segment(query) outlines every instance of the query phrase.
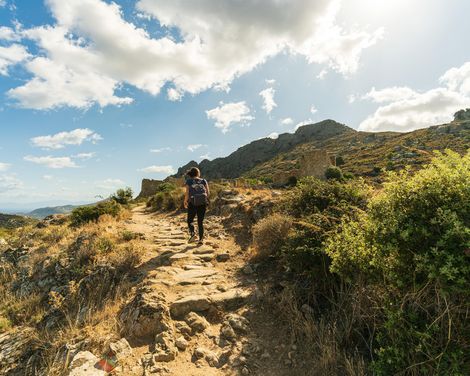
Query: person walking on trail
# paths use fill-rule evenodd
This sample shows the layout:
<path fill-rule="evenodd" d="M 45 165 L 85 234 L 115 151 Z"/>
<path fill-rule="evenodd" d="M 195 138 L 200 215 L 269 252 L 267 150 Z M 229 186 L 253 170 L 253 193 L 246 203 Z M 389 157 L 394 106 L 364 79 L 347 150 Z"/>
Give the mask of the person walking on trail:
<path fill-rule="evenodd" d="M 189 242 L 193 241 L 195 238 L 195 229 L 193 222 L 196 216 L 197 216 L 199 239 L 198 245 L 202 245 L 204 240 L 204 226 L 203 224 L 207 206 L 209 202 L 209 186 L 206 180 L 200 177 L 200 169 L 194 167 L 187 171 L 188 178 L 186 181 L 186 189 L 184 203 L 184 207 L 188 209 L 187 216 L 187 222 L 190 235 Z"/>

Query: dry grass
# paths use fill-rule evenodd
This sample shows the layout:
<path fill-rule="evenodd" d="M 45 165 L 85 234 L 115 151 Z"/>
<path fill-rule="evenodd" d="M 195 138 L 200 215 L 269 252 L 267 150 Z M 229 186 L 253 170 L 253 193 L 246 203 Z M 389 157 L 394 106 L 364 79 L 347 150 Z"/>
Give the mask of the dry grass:
<path fill-rule="evenodd" d="M 326 375 L 333 376 L 359 376 L 368 374 L 367 369 L 367 361 L 356 349 L 347 347 L 350 341 L 352 326 L 341 320 L 346 318 L 344 315 L 316 316 L 304 309 L 299 308 L 299 303 L 292 289 L 286 288 L 279 294 L 266 293 L 263 300 L 271 312 L 276 312 L 279 318 L 279 323 L 283 323 L 289 335 L 292 344 L 298 344 L 299 357 L 307 363 L 304 369 L 311 369 L 309 376 L 322 376 Z"/>
<path fill-rule="evenodd" d="M 253 227 L 253 243 L 256 251 L 255 256 L 261 260 L 279 252 L 292 226 L 293 221 L 290 217 L 276 213 L 262 219 L 256 224 Z"/>

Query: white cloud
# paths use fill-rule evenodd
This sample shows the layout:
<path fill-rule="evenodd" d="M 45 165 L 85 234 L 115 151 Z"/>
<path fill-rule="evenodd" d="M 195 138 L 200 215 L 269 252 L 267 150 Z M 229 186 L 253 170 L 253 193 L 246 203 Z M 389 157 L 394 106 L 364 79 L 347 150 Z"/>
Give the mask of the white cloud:
<path fill-rule="evenodd" d="M 308 125 L 313 123 L 313 120 L 311 119 L 307 119 L 305 120 L 300 122 L 296 124 L 295 128 L 294 129 L 295 131 L 299 129 L 301 127 L 305 125 Z"/>
<path fill-rule="evenodd" d="M 382 103 L 391 102 L 399 100 L 410 99 L 417 97 L 420 94 L 407 87 L 398 87 L 393 87 L 387 88 L 380 90 L 376 90 L 374 86 L 369 92 L 362 96 L 362 99 L 368 99 L 374 102 L 378 103 Z"/>
<path fill-rule="evenodd" d="M 0 162 L 0 171 L 5 171 L 9 169 L 11 165 L 7 163 L 4 163 Z"/>
<path fill-rule="evenodd" d="M 150 166 L 137 170 L 139 171 L 147 173 L 162 173 L 170 175 L 170 174 L 174 174 L 175 172 L 174 168 L 170 165 L 162 166 L 152 165 L 154 166 Z"/>
<path fill-rule="evenodd" d="M 87 128 L 81 129 L 80 128 L 67 132 L 60 132 L 54 135 L 40 136 L 32 138 L 31 141 L 34 146 L 43 148 L 44 149 L 59 149 L 63 148 L 68 145 L 80 145 L 84 142 L 87 141 L 95 143 L 103 138 L 100 135 L 93 131 Z"/>
<path fill-rule="evenodd" d="M 24 156 L 24 160 L 44 166 L 50 168 L 54 169 L 69 168 L 74 168 L 78 167 L 73 160 L 69 157 L 60 157 L 44 156 L 40 157 L 30 156 Z"/>
<path fill-rule="evenodd" d="M 470 107 L 470 61 L 458 68 L 451 68 L 438 80 L 446 86 L 439 87 L 423 92 L 419 92 L 407 87 L 394 87 L 377 90 L 373 89 L 363 97 L 382 104 L 377 110 L 359 125 L 359 130 L 370 131 L 398 131 L 405 132 L 427 127 L 452 120 L 454 113 L 461 109 Z"/>
<path fill-rule="evenodd" d="M 252 120 L 254 120 L 254 117 L 250 115 L 250 108 L 246 104 L 244 100 L 239 102 L 234 102 L 225 104 L 222 102 L 220 102 L 220 106 L 210 110 L 206 110 L 206 114 L 209 119 L 215 120 L 215 126 L 221 129 L 224 134 L 229 131 L 232 124 L 249 125 Z"/>
<path fill-rule="evenodd" d="M 126 21 L 118 4 L 101 0 L 46 0 L 56 22 L 51 26 L 40 26 L 21 31 L 22 38 L 35 42 L 39 51 L 24 67 L 34 76 L 23 85 L 9 91 L 9 96 L 19 102 L 20 106 L 42 110 L 64 106 L 87 108 L 94 104 L 101 106 L 129 104 L 133 99 L 119 95 L 118 91 L 124 83 L 154 95 L 158 94 L 164 86 L 170 84 L 171 88 L 167 93 L 170 99 L 177 100 L 185 93 L 195 94 L 211 88 L 225 90 L 236 77 L 251 71 L 271 57 L 282 52 L 304 55 L 309 63 L 319 63 L 344 74 L 351 74 L 356 70 L 362 50 L 376 43 L 382 31 L 369 32 L 358 30 L 348 31 L 337 25 L 335 19 L 339 9 L 338 0 L 282 0 L 244 0 L 242 7 L 238 1 L 219 2 L 215 7 L 213 0 L 188 1 L 184 0 L 141 0 L 137 2 L 137 12 L 144 18 L 155 18 L 164 27 L 175 28 L 181 37 L 176 40 L 172 36 L 152 37 L 146 30 Z"/>
<path fill-rule="evenodd" d="M 292 125 L 294 121 L 292 118 L 288 117 L 287 118 L 281 119 L 280 123 L 282 124 L 280 125 L 286 125 L 284 126 Z"/>
<path fill-rule="evenodd" d="M 205 153 L 207 154 L 201 155 L 199 158 L 202 160 L 206 160 L 204 159 L 210 160 L 210 153 Z"/>
<path fill-rule="evenodd" d="M 268 115 L 277 105 L 274 100 L 275 89 L 271 88 L 267 88 L 259 93 L 259 95 L 263 98 L 263 102 L 264 102 L 262 107 L 266 112 Z"/>
<path fill-rule="evenodd" d="M 125 186 L 125 182 L 120 179 L 111 179 L 109 178 L 102 181 L 99 181 L 95 183 L 96 188 L 107 190 L 112 190 L 120 188 Z"/>
<path fill-rule="evenodd" d="M 280 136 L 279 135 L 277 132 L 274 132 L 270 133 L 267 137 L 267 138 L 276 139 Z"/>
<path fill-rule="evenodd" d="M 0 7 L 4 7 L 6 4 L 6 0 L 0 0 Z"/>
<path fill-rule="evenodd" d="M 172 149 L 169 147 L 162 147 L 164 148 L 151 149 L 150 152 L 153 153 L 159 153 L 167 151 L 171 151 Z"/>
<path fill-rule="evenodd" d="M 94 152 L 90 152 L 88 153 L 81 153 L 71 156 L 74 158 L 83 160 L 87 160 L 92 158 L 97 154 Z"/>
<path fill-rule="evenodd" d="M 323 80 L 326 76 L 328 72 L 328 70 L 324 69 L 322 70 L 321 70 L 317 76 L 318 79 Z"/>
<path fill-rule="evenodd" d="M 276 80 L 274 79 L 266 79 L 265 82 L 269 85 L 274 85 L 276 82 Z"/>
<path fill-rule="evenodd" d="M 0 46 L 0 75 L 8 75 L 8 68 L 13 65 L 17 64 L 27 59 L 29 55 L 25 47 L 18 44 L 14 44 L 7 47 Z"/>
<path fill-rule="evenodd" d="M 53 180 L 53 176 L 51 175 L 43 175 L 42 178 L 44 180 Z"/>
<path fill-rule="evenodd" d="M 4 26 L 0 26 L 0 40 L 11 41 L 20 39 L 18 35 L 12 28 Z"/>
<path fill-rule="evenodd" d="M 169 100 L 172 101 L 181 101 L 183 96 L 183 94 L 179 91 L 174 88 L 169 88 L 167 91 L 167 95 Z"/>
<path fill-rule="evenodd" d="M 191 151 L 192 152 L 193 152 L 198 149 L 204 146 L 203 144 L 192 144 L 187 146 L 187 150 Z"/>
<path fill-rule="evenodd" d="M 11 191 L 16 191 L 22 189 L 23 189 L 24 186 L 22 181 L 17 178 L 14 174 L 2 174 L 4 175 L 0 175 L 0 194 Z"/>
<path fill-rule="evenodd" d="M 316 105 L 312 105 L 310 109 L 310 111 L 313 115 L 314 114 L 318 112 L 318 109 L 314 106 Z"/>
<path fill-rule="evenodd" d="M 354 94 L 350 94 L 348 97 L 348 103 L 351 104 L 355 102 L 357 98 L 358 97 Z"/>

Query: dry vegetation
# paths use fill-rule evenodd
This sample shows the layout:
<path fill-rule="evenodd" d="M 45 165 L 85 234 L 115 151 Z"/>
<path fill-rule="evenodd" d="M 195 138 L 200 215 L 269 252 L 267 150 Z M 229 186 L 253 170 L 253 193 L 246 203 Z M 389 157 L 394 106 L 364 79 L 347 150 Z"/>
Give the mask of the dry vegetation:
<path fill-rule="evenodd" d="M 33 328 L 31 336 L 29 359 L 24 372 L 31 372 L 36 368 L 47 369 L 47 375 L 60 375 L 66 370 L 68 346 L 73 346 L 82 341 L 87 341 L 89 348 L 101 352 L 106 341 L 117 338 L 117 313 L 135 282 L 136 268 L 139 264 L 144 250 L 138 236 L 124 229 L 121 220 L 129 217 L 129 210 L 122 206 L 116 216 L 105 214 L 100 216 L 96 222 L 89 222 L 79 226 L 72 226 L 69 221 L 59 225 L 50 225 L 44 228 L 24 227 L 10 233 L 7 239 L 10 248 L 1 255 L 0 278 L 0 333 L 15 327 L 20 328 L 28 327 Z"/>

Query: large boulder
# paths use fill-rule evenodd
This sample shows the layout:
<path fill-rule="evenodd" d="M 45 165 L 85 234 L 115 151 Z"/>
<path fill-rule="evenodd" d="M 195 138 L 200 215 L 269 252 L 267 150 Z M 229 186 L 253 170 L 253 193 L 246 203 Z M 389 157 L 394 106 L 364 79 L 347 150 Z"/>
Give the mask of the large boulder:
<path fill-rule="evenodd" d="M 170 314 L 165 298 L 164 294 L 156 291 L 152 288 L 148 286 L 143 286 L 137 292 L 133 299 L 129 301 L 119 314 L 119 320 L 121 327 L 121 334 L 125 336 L 134 337 L 153 337 L 158 334 L 172 329 Z"/>

